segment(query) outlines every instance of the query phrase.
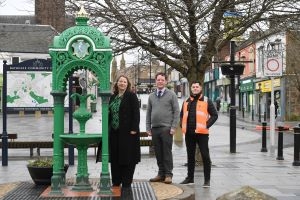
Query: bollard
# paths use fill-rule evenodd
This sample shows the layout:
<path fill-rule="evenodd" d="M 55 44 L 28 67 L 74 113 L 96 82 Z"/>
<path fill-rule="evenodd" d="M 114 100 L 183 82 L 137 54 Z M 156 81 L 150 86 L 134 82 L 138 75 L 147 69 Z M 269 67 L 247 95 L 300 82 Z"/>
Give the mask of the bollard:
<path fill-rule="evenodd" d="M 261 152 L 267 152 L 266 141 L 266 130 L 267 122 L 262 122 L 262 145 Z"/>
<path fill-rule="evenodd" d="M 299 127 L 294 127 L 294 157 L 293 166 L 300 166 L 299 154 L 300 148 L 300 127 L 298 126 Z"/>
<path fill-rule="evenodd" d="M 244 106 L 242 109 L 242 116 L 244 119 L 245 110 Z"/>
<path fill-rule="evenodd" d="M 277 158 L 275 159 L 280 160 L 284 160 L 283 153 L 283 128 L 285 127 L 281 126 L 278 126 L 278 147 Z"/>

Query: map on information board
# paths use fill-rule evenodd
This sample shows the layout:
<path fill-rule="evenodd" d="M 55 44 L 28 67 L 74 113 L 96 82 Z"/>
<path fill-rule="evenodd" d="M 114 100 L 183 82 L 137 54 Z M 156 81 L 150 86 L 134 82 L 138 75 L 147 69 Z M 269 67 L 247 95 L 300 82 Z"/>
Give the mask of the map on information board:
<path fill-rule="evenodd" d="M 52 89 L 51 85 L 52 81 L 52 72 L 26 71 L 27 72 L 21 71 L 16 71 L 12 72 L 7 72 L 7 107 L 33 107 L 31 108 L 37 107 L 41 108 L 42 107 L 53 107 L 53 97 L 50 93 Z"/>

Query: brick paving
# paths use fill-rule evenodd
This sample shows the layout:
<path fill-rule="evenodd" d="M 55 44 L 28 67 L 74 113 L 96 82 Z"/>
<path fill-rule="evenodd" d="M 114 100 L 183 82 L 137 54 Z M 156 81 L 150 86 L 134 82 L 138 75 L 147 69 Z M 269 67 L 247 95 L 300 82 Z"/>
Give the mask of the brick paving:
<path fill-rule="evenodd" d="M 188 195 L 184 196 L 187 193 L 194 195 L 194 199 L 209 200 L 214 200 L 221 195 L 248 185 L 280 200 L 300 200 L 299 188 L 300 172 L 300 167 L 292 165 L 293 161 L 293 147 L 288 147 L 283 149 L 283 154 L 284 160 L 276 160 L 276 152 L 260 152 L 261 148 L 261 132 L 254 129 L 259 124 L 247 117 L 243 120 L 239 114 L 237 120 L 236 153 L 229 153 L 229 117 L 227 113 L 220 113 L 220 116 L 216 124 L 210 129 L 210 148 L 212 163 L 211 188 L 202 188 L 203 180 L 203 171 L 202 166 L 197 166 L 195 170 L 195 184 L 187 186 L 178 185 L 186 177 L 187 170 L 185 165 L 186 161 L 186 153 L 184 141 L 180 141 L 174 142 L 173 148 L 174 168 L 173 184 L 151 185 L 158 199 L 167 199 L 166 195 L 163 191 L 170 191 L 169 195 L 174 199 L 178 198 L 187 199 Z M 16 188 L 20 182 L 30 182 L 31 179 L 27 171 L 26 165 L 29 158 L 29 149 L 25 149 L 19 150 L 9 149 L 9 157 L 8 166 L 0 166 L 0 194 L 3 198 L 3 194 Z M 10 115 L 8 121 L 8 132 L 14 132 L 18 133 L 18 140 L 25 140 L 29 138 L 32 140 L 38 140 L 41 138 L 51 138 L 52 121 L 50 117 L 44 115 L 40 118 L 30 117 L 22 117 Z M 148 148 L 142 147 L 142 161 L 137 165 L 134 179 L 139 180 L 146 181 L 157 174 L 157 169 L 155 157 L 148 152 Z M 89 149 L 88 156 L 88 165 L 90 177 L 92 179 L 100 177 L 101 167 L 101 163 L 95 163 L 94 149 Z M 67 178 L 74 178 L 77 170 L 76 159 L 75 165 L 69 167 L 67 174 Z M 41 156 L 52 156 L 51 149 L 41 149 Z M 93 117 L 92 125 L 100 124 L 98 117 Z M 144 126 L 144 113 L 141 113 L 141 126 Z M 298 122 L 287 122 L 291 127 L 298 124 Z M 66 148 L 65 153 L 67 162 L 68 152 Z M 269 150 L 269 137 L 266 144 Z M 36 123 L 40 126 L 35 127 Z M 171 189 L 175 187 L 175 191 Z M 183 189 L 183 193 L 179 192 Z"/>

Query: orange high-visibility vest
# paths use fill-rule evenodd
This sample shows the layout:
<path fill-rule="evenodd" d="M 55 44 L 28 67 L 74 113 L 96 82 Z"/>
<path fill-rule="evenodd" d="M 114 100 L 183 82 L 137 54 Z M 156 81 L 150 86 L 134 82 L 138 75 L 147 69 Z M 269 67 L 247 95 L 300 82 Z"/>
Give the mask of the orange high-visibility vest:
<path fill-rule="evenodd" d="M 196 126 L 195 133 L 202 134 L 209 134 L 209 130 L 207 128 L 207 121 L 209 117 L 208 108 L 208 104 L 207 99 L 208 99 L 205 95 L 204 97 L 204 101 L 200 101 L 198 100 L 196 104 Z M 185 134 L 187 130 L 188 109 L 188 104 L 194 99 L 191 97 L 189 97 L 191 98 L 184 102 L 183 107 L 182 127 L 182 133 Z"/>

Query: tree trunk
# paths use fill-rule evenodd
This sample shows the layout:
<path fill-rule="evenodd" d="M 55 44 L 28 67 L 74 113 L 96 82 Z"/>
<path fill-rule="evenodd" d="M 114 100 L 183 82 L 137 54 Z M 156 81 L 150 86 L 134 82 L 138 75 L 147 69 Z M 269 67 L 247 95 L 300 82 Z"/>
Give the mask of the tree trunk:
<path fill-rule="evenodd" d="M 205 74 L 204 72 L 200 72 L 196 70 L 190 70 L 187 74 L 186 76 L 189 82 L 189 84 L 190 86 L 192 82 L 196 81 L 200 81 L 200 82 L 202 85 L 203 87 L 204 83 L 204 78 Z"/>

